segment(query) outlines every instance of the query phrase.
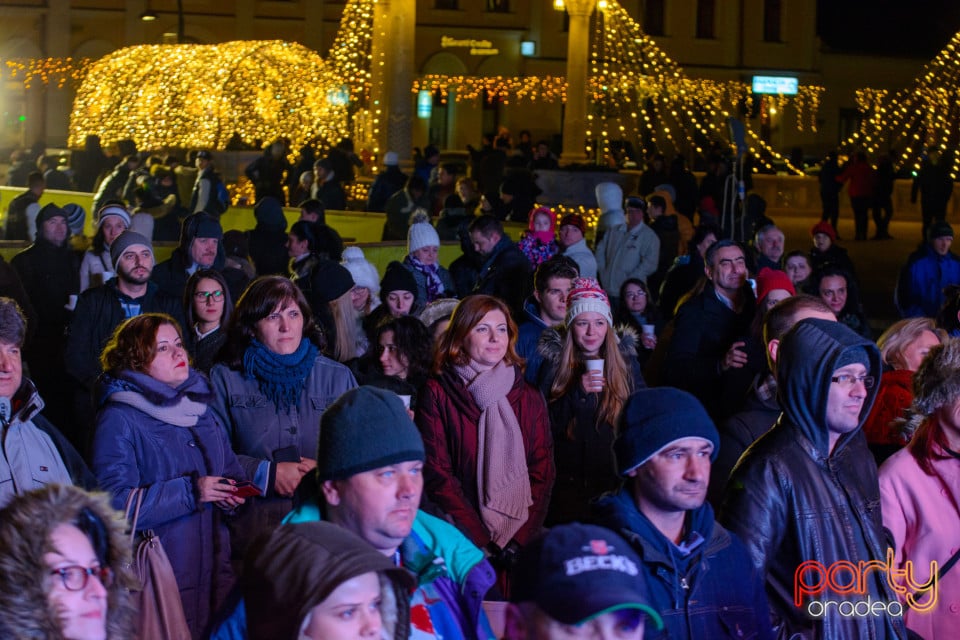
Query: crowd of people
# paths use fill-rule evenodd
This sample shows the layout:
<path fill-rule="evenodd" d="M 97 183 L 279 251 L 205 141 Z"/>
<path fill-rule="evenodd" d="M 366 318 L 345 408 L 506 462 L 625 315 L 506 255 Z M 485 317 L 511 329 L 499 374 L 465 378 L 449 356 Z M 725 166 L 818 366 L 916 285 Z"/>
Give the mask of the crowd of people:
<path fill-rule="evenodd" d="M 75 251 L 76 206 L 27 206 L 21 217 L 32 243 L 3 268 L 0 286 L 0 637 L 130 638 L 137 617 L 125 507 L 138 495 L 137 530 L 158 534 L 168 554 L 192 638 L 441 638 L 534 640 L 569 638 L 951 638 L 960 606 L 960 570 L 950 571 L 960 533 L 960 345 L 959 260 L 950 250 L 954 230 L 933 213 L 923 244 L 903 268 L 896 297 L 904 319 L 880 332 L 859 304 L 857 272 L 828 217 L 811 228 L 809 250 L 785 254 L 785 234 L 758 204 L 748 243 L 731 239 L 703 200 L 689 209 L 687 170 L 654 156 L 636 195 L 604 182 L 595 191 L 601 214 L 592 249 L 584 217 L 556 214 L 516 183 L 498 191 L 529 226 L 515 242 L 504 228 L 505 209 L 485 207 L 486 191 L 438 160 L 401 181 L 395 153 L 371 193 L 386 209 L 384 236 L 403 235 L 407 255 L 380 271 L 325 222 L 342 175 L 351 175 L 357 157 L 345 142 L 316 162 L 312 185 L 300 180 L 300 219 L 287 230 L 283 182 L 294 170 L 281 143 L 273 143 L 246 171 L 257 187 L 256 228 L 224 231 L 212 154 L 199 150 L 190 207 L 178 214 L 177 249 L 157 264 L 153 243 L 162 219 L 101 185 L 90 249 Z M 854 589 L 830 567 L 887 567 L 858 577 Z M 464 254 L 442 266 L 441 241 L 459 240 Z M 863 602 L 884 604 L 881 613 L 846 616 Z M 490 154 L 480 150 L 472 174 L 482 178 Z M 550 168 L 538 148 L 527 141 L 537 167 Z"/>

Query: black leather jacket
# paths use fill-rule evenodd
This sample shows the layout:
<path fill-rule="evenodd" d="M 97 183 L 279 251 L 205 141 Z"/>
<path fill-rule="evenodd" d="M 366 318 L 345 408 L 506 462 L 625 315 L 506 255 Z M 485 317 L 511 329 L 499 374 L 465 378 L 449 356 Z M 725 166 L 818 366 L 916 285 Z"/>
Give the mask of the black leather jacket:
<path fill-rule="evenodd" d="M 809 600 L 896 601 L 896 596 L 887 584 L 885 571 L 870 571 L 865 581 L 865 594 L 840 595 L 830 591 L 804 599 L 799 607 L 794 604 L 795 573 L 800 563 L 816 560 L 828 568 L 835 562 L 885 561 L 888 544 L 882 528 L 877 470 L 861 427 L 875 399 L 878 385 L 869 390 L 860 414 L 859 427 L 841 436 L 831 452 L 826 417 L 830 378 L 844 352 L 857 348 L 865 349 L 870 363 L 867 371 L 879 381 L 882 365 L 877 347 L 837 322 L 807 319 L 795 326 L 780 343 L 777 371 L 779 400 L 784 412 L 776 426 L 765 434 L 746 452 L 731 476 L 720 522 L 744 540 L 755 565 L 766 573 L 767 593 L 779 639 L 826 638 L 833 640 L 906 639 L 902 618 L 840 615 L 836 608 L 821 618 L 810 617 Z"/>

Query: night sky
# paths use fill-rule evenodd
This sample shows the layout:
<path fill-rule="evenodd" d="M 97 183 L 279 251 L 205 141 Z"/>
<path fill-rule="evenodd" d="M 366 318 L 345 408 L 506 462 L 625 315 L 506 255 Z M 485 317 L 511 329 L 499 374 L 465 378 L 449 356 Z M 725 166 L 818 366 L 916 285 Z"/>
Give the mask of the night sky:
<path fill-rule="evenodd" d="M 960 0 L 915 0 L 908 2 L 901 0 L 818 0 L 818 32 L 828 49 L 852 53 L 903 55 L 930 58 L 943 48 L 960 28 Z"/>

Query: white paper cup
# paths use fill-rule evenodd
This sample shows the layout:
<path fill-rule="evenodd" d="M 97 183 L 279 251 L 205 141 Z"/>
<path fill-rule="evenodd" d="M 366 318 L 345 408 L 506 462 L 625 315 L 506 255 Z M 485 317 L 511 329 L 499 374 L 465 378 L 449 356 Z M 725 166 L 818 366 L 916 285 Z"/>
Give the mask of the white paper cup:
<path fill-rule="evenodd" d="M 409 410 L 410 408 L 411 400 L 412 396 L 410 395 L 398 395 L 398 396 L 404 404 L 405 408 Z"/>
<path fill-rule="evenodd" d="M 604 359 L 589 359 L 585 361 L 586 371 L 591 372 L 596 371 L 602 373 L 604 369 Z"/>
<path fill-rule="evenodd" d="M 655 325 L 651 324 L 642 324 L 642 334 L 646 336 L 654 336 L 655 329 Z"/>

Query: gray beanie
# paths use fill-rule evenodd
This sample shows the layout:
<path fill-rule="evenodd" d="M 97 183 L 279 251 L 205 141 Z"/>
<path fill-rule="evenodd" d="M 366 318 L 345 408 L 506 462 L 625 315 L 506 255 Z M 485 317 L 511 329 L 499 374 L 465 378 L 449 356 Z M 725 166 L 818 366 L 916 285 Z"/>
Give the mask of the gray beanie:
<path fill-rule="evenodd" d="M 871 364 L 867 349 L 863 346 L 856 346 L 846 349 L 841 353 L 834 366 L 837 369 L 853 364 L 863 364 L 869 371 Z"/>
<path fill-rule="evenodd" d="M 371 386 L 362 386 L 346 392 L 325 410 L 320 420 L 320 433 L 317 456 L 317 479 L 321 481 L 345 479 L 360 473 L 403 462 L 424 461 L 425 453 L 422 439 L 399 396 L 389 391 Z"/>
<path fill-rule="evenodd" d="M 690 437 L 702 438 L 712 443 L 714 448 L 710 460 L 715 460 L 719 450 L 719 434 L 713 422 L 698 399 L 688 392 L 670 387 L 640 389 L 629 397 L 623 409 L 618 435 L 613 444 L 617 472 L 622 477 L 643 464 L 674 441 Z"/>
<path fill-rule="evenodd" d="M 111 262 L 113 266 L 114 271 L 117 271 L 117 265 L 122 255 L 130 246 L 137 245 L 143 245 L 148 248 L 153 256 L 153 250 L 151 242 L 144 236 L 136 231 L 126 230 L 117 237 L 110 247 Z"/>

